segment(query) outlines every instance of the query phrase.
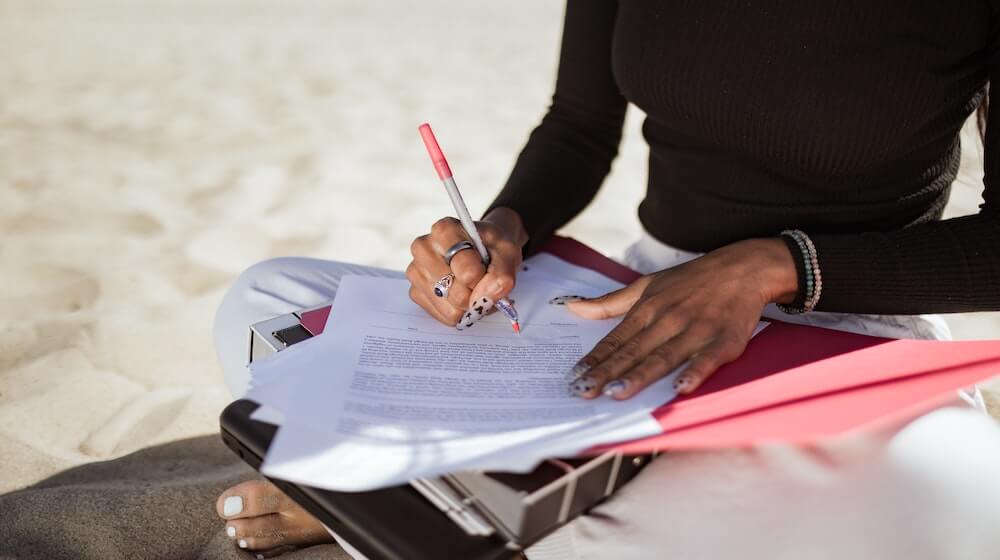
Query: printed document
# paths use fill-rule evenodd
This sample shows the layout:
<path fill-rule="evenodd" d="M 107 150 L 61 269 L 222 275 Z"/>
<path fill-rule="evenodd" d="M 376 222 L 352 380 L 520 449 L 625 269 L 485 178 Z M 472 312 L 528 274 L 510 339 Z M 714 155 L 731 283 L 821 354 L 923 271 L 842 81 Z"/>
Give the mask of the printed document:
<path fill-rule="evenodd" d="M 265 475 L 336 490 L 365 490 L 464 469 L 526 471 L 546 457 L 575 454 L 594 445 L 642 437 L 661 431 L 650 411 L 675 397 L 672 387 L 675 371 L 631 399 L 618 402 L 607 397 L 585 400 L 569 395 L 566 375 L 574 364 L 617 324 L 618 320 L 592 321 L 578 318 L 562 306 L 550 306 L 547 300 L 560 295 L 596 296 L 621 286 L 601 276 L 583 281 L 566 274 L 553 274 L 551 268 L 571 267 L 563 263 L 532 259 L 511 296 L 519 310 L 522 333 L 517 336 L 501 313 L 493 313 L 463 332 L 438 322 L 409 300 L 407 280 L 353 276 L 343 277 L 324 334 L 253 365 L 250 398 L 262 404 L 262 417 L 279 420 L 281 426 L 261 467 Z"/>

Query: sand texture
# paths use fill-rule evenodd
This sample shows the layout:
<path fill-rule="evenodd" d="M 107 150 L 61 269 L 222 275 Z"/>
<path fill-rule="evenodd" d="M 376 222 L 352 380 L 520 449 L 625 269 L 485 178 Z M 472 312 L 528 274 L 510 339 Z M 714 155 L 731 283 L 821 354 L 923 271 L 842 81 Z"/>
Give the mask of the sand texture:
<path fill-rule="evenodd" d="M 214 509 L 214 502 L 204 496 L 216 496 L 230 486 L 258 475 L 227 449 L 214 434 L 146 448 L 113 461 L 90 463 L 62 472 L 26 489 L 0 496 L 0 559 L 51 560 L 171 560 L 186 559 L 211 560 L 245 560 L 256 557 L 236 547 L 226 535 Z M 330 544 L 297 550 L 287 547 L 268 552 L 284 552 L 282 560 L 352 560 L 338 545 Z"/>
<path fill-rule="evenodd" d="M 450 210 L 415 131 L 419 122 L 432 121 L 473 212 L 480 212 L 507 176 L 514 156 L 546 107 L 553 82 L 562 8 L 559 2 L 247 1 L 0 1 L 0 415 L 0 493 L 23 488 L 66 469 L 217 430 L 217 415 L 229 400 L 210 342 L 212 314 L 229 280 L 253 262 L 273 256 L 298 254 L 398 268 L 407 264 L 409 241 Z M 643 191 L 646 149 L 638 133 L 641 115 L 632 109 L 622 153 L 598 202 L 564 231 L 607 253 L 617 255 L 640 230 L 633 211 Z M 961 181 L 955 187 L 949 215 L 975 212 L 981 187 L 978 145 L 967 134 Z M 950 317 L 959 338 L 1000 337 L 997 313 Z"/>

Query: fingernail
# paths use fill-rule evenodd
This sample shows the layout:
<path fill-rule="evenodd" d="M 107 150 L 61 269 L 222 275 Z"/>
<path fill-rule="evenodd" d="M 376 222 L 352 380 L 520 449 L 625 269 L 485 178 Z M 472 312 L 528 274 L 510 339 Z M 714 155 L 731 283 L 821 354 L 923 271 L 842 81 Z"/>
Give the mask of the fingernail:
<path fill-rule="evenodd" d="M 243 501 L 241 496 L 231 496 L 226 498 L 224 502 L 223 513 L 225 517 L 228 517 L 236 515 L 242 512 L 243 508 Z"/>
<path fill-rule="evenodd" d="M 572 382 L 569 386 L 570 393 L 574 396 L 581 396 L 591 391 L 597 387 L 597 383 L 595 379 L 587 375 L 584 375 Z"/>
<path fill-rule="evenodd" d="M 256 554 L 256 559 L 258 560 L 262 560 L 265 558 L 263 554 Z"/>
<path fill-rule="evenodd" d="M 575 364 L 568 373 L 564 377 L 568 384 L 574 381 L 591 369 L 590 365 L 580 361 Z"/>
<path fill-rule="evenodd" d="M 621 393 L 627 388 L 628 384 L 627 380 L 618 379 L 612 381 L 605 385 L 603 392 L 606 396 L 612 397 Z"/>
<path fill-rule="evenodd" d="M 469 308 L 469 312 L 475 315 L 477 321 L 489 311 L 494 305 L 494 301 L 487 297 L 482 297 L 471 303 Z"/>
<path fill-rule="evenodd" d="M 475 321 L 471 312 L 466 312 L 463 316 L 455 326 L 456 329 L 460 331 L 464 330 L 472 326 L 475 322 Z"/>
<path fill-rule="evenodd" d="M 231 538 L 235 538 L 236 536 L 236 528 L 232 526 L 227 526 L 226 531 L 227 535 Z"/>
<path fill-rule="evenodd" d="M 584 297 L 575 295 L 568 295 L 562 296 L 555 297 L 549 300 L 549 305 L 565 305 L 570 302 L 579 301 L 583 301 L 589 298 Z"/>
<path fill-rule="evenodd" d="M 494 304 L 493 300 L 487 297 L 481 297 L 471 303 L 468 311 L 463 316 L 460 321 L 456 324 L 455 328 L 460 331 L 469 328 L 484 316 L 493 308 Z"/>
<path fill-rule="evenodd" d="M 676 392 L 685 392 L 692 384 L 692 379 L 688 376 L 682 375 L 674 380 L 673 386 Z"/>
<path fill-rule="evenodd" d="M 248 545 L 246 540 L 244 539 L 240 539 L 238 543 L 239 547 L 244 549 L 247 548 Z"/>

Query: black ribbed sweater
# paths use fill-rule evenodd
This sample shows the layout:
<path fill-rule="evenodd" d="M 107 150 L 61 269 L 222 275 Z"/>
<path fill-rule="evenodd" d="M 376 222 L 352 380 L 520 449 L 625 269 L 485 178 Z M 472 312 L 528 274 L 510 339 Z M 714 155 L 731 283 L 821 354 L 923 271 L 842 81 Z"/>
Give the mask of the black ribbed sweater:
<path fill-rule="evenodd" d="M 825 286 L 818 309 L 843 312 L 908 314 L 1000 309 L 1000 169 L 1000 104 L 994 102 L 986 143 L 984 204 L 977 215 L 940 221 L 959 162 L 959 129 L 979 102 L 988 79 L 1000 85 L 1000 16 L 986 0 L 838 0 L 707 1 L 703 0 L 570 0 L 567 6 L 556 87 L 551 107 L 524 147 L 506 185 L 490 207 L 507 206 L 520 213 L 530 236 L 527 254 L 589 204 L 605 178 L 618 149 L 626 106 L 630 101 L 648 114 L 642 131 L 650 147 L 647 194 L 638 211 L 645 230 L 669 245 L 692 251 L 708 251 L 738 240 L 773 235 L 786 228 L 803 229 L 814 239 Z"/>

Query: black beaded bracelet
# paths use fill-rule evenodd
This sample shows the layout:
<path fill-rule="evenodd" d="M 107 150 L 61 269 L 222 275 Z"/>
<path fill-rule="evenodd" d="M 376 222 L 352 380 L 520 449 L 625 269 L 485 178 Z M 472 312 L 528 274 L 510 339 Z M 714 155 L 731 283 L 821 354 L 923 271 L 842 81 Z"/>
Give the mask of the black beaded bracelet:
<path fill-rule="evenodd" d="M 781 232 L 781 236 L 785 239 L 789 249 L 793 251 L 793 257 L 797 256 L 801 258 L 795 258 L 797 271 L 799 278 L 799 294 L 791 305 L 782 304 L 777 305 L 780 310 L 788 314 L 800 314 L 812 311 L 818 303 L 822 290 L 822 278 L 815 246 L 807 234 L 799 230 L 786 230 Z"/>

